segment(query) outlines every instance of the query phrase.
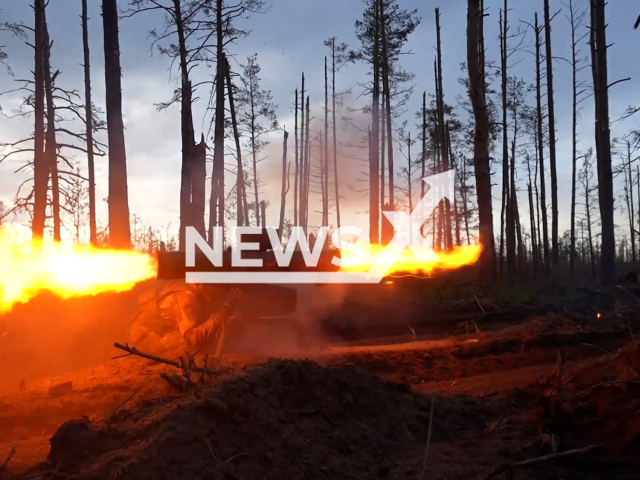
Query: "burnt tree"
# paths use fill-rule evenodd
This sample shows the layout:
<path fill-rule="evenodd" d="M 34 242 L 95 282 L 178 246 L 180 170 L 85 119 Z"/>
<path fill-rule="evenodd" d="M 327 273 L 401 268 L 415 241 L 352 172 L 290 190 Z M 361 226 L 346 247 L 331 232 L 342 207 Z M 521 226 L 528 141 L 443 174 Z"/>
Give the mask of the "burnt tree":
<path fill-rule="evenodd" d="M 44 150 L 44 143 L 45 91 L 44 87 L 45 25 L 44 13 L 45 7 L 45 0 L 34 0 L 35 23 L 34 21 L 35 50 L 34 83 L 34 182 L 33 207 L 32 232 L 34 239 L 43 238 L 46 218 L 47 195 L 49 174 L 49 170 Z"/>
<path fill-rule="evenodd" d="M 555 120 L 554 95 L 553 86 L 553 61 L 551 39 L 551 19 L 549 9 L 549 0 L 544 0 L 544 20 L 546 60 L 547 99 L 548 111 L 549 158 L 551 185 L 552 234 L 551 251 L 551 261 L 556 266 L 559 262 L 558 223 L 558 193 L 556 163 L 556 143 Z"/>
<path fill-rule="evenodd" d="M 86 133 L 88 174 L 89 218 L 90 242 L 94 246 L 97 240 L 96 223 L 95 172 L 93 145 L 93 113 L 91 89 L 90 51 L 88 33 L 88 15 L 87 0 L 82 0 L 82 10 L 81 19 L 82 23 L 83 53 L 84 86 L 85 100 L 85 119 Z"/>
<path fill-rule="evenodd" d="M 476 182 L 477 199 L 479 214 L 479 240 L 482 247 L 482 252 L 479 259 L 481 276 L 484 282 L 491 283 L 494 277 L 494 257 L 493 222 L 489 157 L 489 118 L 487 110 L 485 89 L 486 85 L 480 60 L 484 58 L 483 45 L 480 34 L 483 17 L 480 0 L 468 0 L 467 27 L 467 65 L 469 76 L 469 94 L 475 120 L 474 139 L 474 149 L 473 153 Z"/>
<path fill-rule="evenodd" d="M 601 227 L 601 281 L 606 285 L 611 284 L 615 279 L 615 246 L 614 199 L 611 146 L 609 115 L 607 50 L 605 4 L 605 0 L 591 0 L 591 52 L 595 107 L 595 130 L 598 182 L 598 187 Z"/>
<path fill-rule="evenodd" d="M 109 243 L 113 248 L 124 249 L 131 249 L 128 195 L 126 154 L 122 108 L 122 97 L 117 0 L 102 0 L 102 9 L 104 37 L 106 107 L 108 136 L 109 174 Z"/>

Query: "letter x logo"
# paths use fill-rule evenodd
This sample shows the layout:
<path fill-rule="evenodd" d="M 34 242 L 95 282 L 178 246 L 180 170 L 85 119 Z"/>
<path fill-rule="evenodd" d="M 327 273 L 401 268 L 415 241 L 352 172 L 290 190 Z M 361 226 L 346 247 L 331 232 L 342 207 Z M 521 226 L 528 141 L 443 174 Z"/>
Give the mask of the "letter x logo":
<path fill-rule="evenodd" d="M 455 173 L 454 169 L 421 179 L 430 186 L 430 188 L 410 215 L 400 211 L 388 212 L 383 212 L 394 227 L 395 233 L 394 237 L 367 273 L 369 277 L 377 278 L 381 280 L 406 248 L 409 247 L 419 261 L 441 261 L 421 233 L 421 228 L 443 198 L 453 198 Z"/>

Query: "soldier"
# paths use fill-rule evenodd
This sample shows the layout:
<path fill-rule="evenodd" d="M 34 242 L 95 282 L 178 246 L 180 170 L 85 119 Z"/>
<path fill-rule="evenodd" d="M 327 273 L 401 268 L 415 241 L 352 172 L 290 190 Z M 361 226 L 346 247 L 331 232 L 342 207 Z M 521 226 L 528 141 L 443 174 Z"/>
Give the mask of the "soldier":
<path fill-rule="evenodd" d="M 219 338 L 225 321 L 230 317 L 237 302 L 238 292 L 227 285 L 188 284 L 183 281 L 172 281 L 159 290 L 148 292 L 140 297 L 140 307 L 134 318 L 130 333 L 130 339 L 134 346 L 142 350 L 175 349 L 181 346 L 191 350 L 200 350 L 212 346 L 214 341 Z"/>

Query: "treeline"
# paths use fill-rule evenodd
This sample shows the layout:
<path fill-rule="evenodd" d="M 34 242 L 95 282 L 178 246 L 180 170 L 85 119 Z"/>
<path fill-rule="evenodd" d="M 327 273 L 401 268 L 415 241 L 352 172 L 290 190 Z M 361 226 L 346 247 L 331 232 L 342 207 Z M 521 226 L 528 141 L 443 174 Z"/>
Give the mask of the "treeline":
<path fill-rule="evenodd" d="M 310 98 L 310 80 L 302 71 L 291 101 L 295 120 L 292 132 L 280 127 L 271 91 L 263 87 L 257 54 L 249 57 L 234 72 L 228 60 L 235 46 L 250 33 L 242 27 L 248 17 L 267 13 L 269 5 L 263 0 L 119 0 L 101 0 L 106 92 L 104 109 L 93 104 L 87 0 L 81 2 L 84 92 L 64 89 L 64 74 L 55 68 L 55 53 L 46 18 L 48 9 L 56 8 L 42 0 L 34 0 L 31 22 L 0 24 L 5 33 L 20 36 L 33 51 L 32 77 L 16 80 L 25 97 L 18 113 L 33 119 L 32 136 L 5 142 L 2 159 L 26 155 L 24 170 L 31 173 L 29 181 L 19 187 L 13 206 L 0 206 L 0 219 L 14 212 L 28 213 L 34 237 L 42 237 L 48 229 L 58 241 L 64 228 L 78 241 L 88 222 L 90 242 L 118 248 L 184 248 L 186 226 L 193 226 L 211 242 L 216 226 L 277 224 L 284 239 L 292 226 L 302 226 L 310 235 L 317 225 L 341 227 L 346 186 L 340 177 L 347 161 L 361 162 L 362 193 L 368 200 L 369 238 L 372 243 L 387 243 L 394 233 L 383 212 L 402 209 L 411 211 L 427 188 L 420 178 L 455 168 L 455 195 L 442 201 L 422 229 L 437 250 L 478 242 L 484 246 L 480 264 L 484 279 L 491 282 L 498 274 L 512 278 L 542 278 L 566 267 L 574 274 L 586 270 L 606 283 L 614 280 L 616 262 L 637 263 L 640 221 L 640 169 L 637 163 L 640 133 L 637 129 L 616 140 L 610 136 L 609 91 L 623 79 L 610 79 L 607 72 L 607 36 L 604 0 L 567 0 L 558 13 L 551 10 L 550 0 L 536 0 L 540 10 L 529 22 L 512 22 L 509 0 L 491 7 L 500 24 L 498 40 L 484 38 L 488 12 L 483 0 L 467 1 L 467 58 L 443 59 L 440 10 L 435 8 L 433 75 L 430 86 L 403 68 L 402 58 L 422 19 L 416 10 L 403 9 L 402 0 L 365 0 L 362 15 L 354 24 L 358 44 L 351 47 L 334 36 L 325 41 L 323 99 Z M 180 222 L 177 237 L 145 225 L 129 212 L 126 146 L 123 124 L 120 52 L 119 29 L 126 17 L 145 15 L 160 11 L 165 16 L 162 28 L 151 29 L 152 43 L 179 72 L 180 83 L 172 98 L 158 106 L 161 110 L 179 104 L 181 141 Z M 560 82 L 572 92 L 570 230 L 560 233 L 555 93 Z M 261 162 L 276 132 L 282 139 L 280 199 L 274 200 L 264 193 Z M 108 224 L 101 228 L 96 217 L 95 156 L 109 157 Z M 194 129 L 194 107 L 198 89 L 208 89 L 211 133 Z M 571 44 L 571 77 L 555 78 L 554 40 Z M 444 78 L 443 62 L 462 61 L 459 83 L 467 93 L 447 102 L 451 78 Z M 344 84 L 339 72 L 355 62 L 367 66 L 367 78 L 356 86 Z M 617 196 L 629 220 L 621 227 L 614 224 L 614 176 L 623 181 L 623 193 Z M 579 118 L 584 102 L 594 102 L 594 132 L 579 132 Z M 366 102 L 363 108 L 344 105 L 344 95 L 357 87 Z M 567 39 L 553 34 L 553 25 L 564 20 L 571 29 Z M 267 220 L 266 211 L 271 202 L 280 204 L 278 220 Z M 579 149 L 579 138 L 592 135 L 595 148 Z M 198 72 L 215 64 L 215 74 L 206 81 Z M 527 63 L 528 78 L 517 75 L 515 65 Z M 494 181 L 500 188 L 497 206 L 491 193 Z M 488 58 L 487 52 L 497 46 L 499 59 Z M 78 165 L 73 154 L 80 152 L 84 164 Z M 616 227 L 629 232 L 616 238 Z M 0 48 L 0 63 L 9 60 Z"/>

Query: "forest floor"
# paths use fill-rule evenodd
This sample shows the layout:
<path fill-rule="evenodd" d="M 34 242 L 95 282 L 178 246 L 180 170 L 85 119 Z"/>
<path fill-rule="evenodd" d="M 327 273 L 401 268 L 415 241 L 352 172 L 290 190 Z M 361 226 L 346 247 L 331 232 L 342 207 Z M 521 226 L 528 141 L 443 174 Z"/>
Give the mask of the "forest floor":
<path fill-rule="evenodd" d="M 204 380 L 196 394 L 179 395 L 158 374 L 179 373 L 177 369 L 135 356 L 109 359 L 125 352 L 104 346 L 120 340 L 116 327 L 101 327 L 102 343 L 80 352 L 68 335 L 51 337 L 50 346 L 42 346 L 38 355 L 0 343 L 4 374 L 0 379 L 0 465 L 19 442 L 6 468 L 0 468 L 0 478 L 85 479 L 328 479 L 454 479 L 487 478 L 498 467 L 546 455 L 597 445 L 595 450 L 526 466 L 514 465 L 514 478 L 505 472 L 493 478 L 544 479 L 631 479 L 640 476 L 640 343 L 640 308 L 638 303 L 594 298 L 565 304 L 488 301 L 479 296 L 421 300 L 417 303 L 377 295 L 374 304 L 355 295 L 325 326 L 325 339 L 304 350 L 279 345 L 277 353 L 226 353 L 220 373 Z M 16 309 L 4 325 L 15 336 L 25 334 L 41 312 L 37 304 Z M 91 329 L 86 324 L 74 334 L 76 343 L 92 337 Z M 93 301 L 117 310 L 113 296 Z M 81 312 L 89 300 L 80 300 L 71 310 Z M 180 351 L 164 355 L 176 359 Z"/>

